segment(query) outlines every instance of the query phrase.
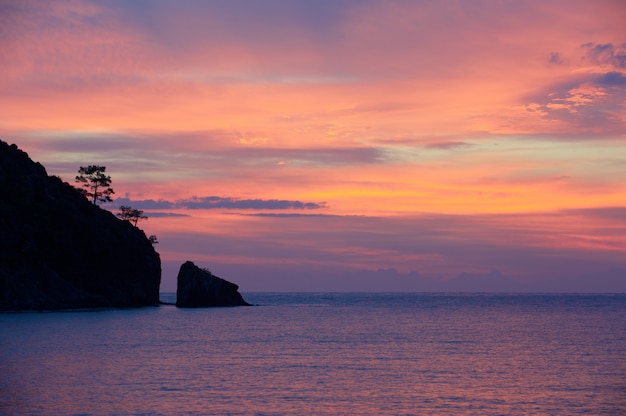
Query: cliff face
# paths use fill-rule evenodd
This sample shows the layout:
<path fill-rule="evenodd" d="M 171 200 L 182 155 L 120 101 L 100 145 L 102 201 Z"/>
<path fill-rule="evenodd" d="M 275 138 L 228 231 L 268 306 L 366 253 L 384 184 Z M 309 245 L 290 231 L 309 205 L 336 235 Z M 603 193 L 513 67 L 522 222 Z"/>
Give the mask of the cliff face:
<path fill-rule="evenodd" d="M 130 307 L 158 305 L 161 270 L 160 258 L 144 233 L 126 221 L 119 220 L 115 215 L 92 204 L 76 189 L 56 177 L 49 177 L 43 166 L 34 162 L 14 145 L 0 141 L 0 310 L 39 310 L 105 307 Z"/>
<path fill-rule="evenodd" d="M 227 306 L 251 306 L 243 298 L 238 291 L 238 286 L 235 284 L 213 275 L 209 271 L 198 268 L 194 263 L 187 261 L 181 267 L 178 275 L 177 288 L 177 297 L 176 306 L 181 307 L 204 307 Z"/>

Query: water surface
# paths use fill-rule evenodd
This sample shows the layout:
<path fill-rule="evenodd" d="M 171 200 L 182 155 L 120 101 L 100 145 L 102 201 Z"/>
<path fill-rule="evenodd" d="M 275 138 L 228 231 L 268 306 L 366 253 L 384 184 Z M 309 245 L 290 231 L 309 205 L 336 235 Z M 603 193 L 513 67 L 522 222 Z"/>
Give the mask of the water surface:
<path fill-rule="evenodd" d="M 252 293 L 243 296 L 258 307 L 199 309 L 179 309 L 172 306 L 123 310 L 0 314 L 0 412 L 6 414 L 177 414 L 282 415 L 288 414 L 369 415 L 477 415 L 527 414 L 548 415 L 622 415 L 626 409 L 626 295 L 470 295 L 434 294 L 280 294 Z"/>

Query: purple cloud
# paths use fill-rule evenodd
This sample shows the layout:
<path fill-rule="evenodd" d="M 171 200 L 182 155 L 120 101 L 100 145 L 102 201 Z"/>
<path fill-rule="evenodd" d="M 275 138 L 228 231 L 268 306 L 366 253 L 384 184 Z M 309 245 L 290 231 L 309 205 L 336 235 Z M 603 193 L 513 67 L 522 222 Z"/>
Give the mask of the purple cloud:
<path fill-rule="evenodd" d="M 622 73 L 616 72 L 610 72 L 599 76 L 596 80 L 596 82 L 601 85 L 612 86 L 621 86 L 626 85 L 626 77 Z"/>
<path fill-rule="evenodd" d="M 560 53 L 556 52 L 553 52 L 550 54 L 549 61 L 552 64 L 556 64 L 558 65 L 563 64 L 564 61 L 563 58 Z"/>
<path fill-rule="evenodd" d="M 610 65 L 616 68 L 626 68 L 626 42 L 616 47 L 611 43 L 601 44 L 597 44 L 590 42 L 580 46 L 587 51 L 586 52 L 585 59 L 596 65 Z"/>
<path fill-rule="evenodd" d="M 305 202 L 294 200 L 262 199 L 241 199 L 229 197 L 208 196 L 204 197 L 194 197 L 187 199 L 180 199 L 173 201 L 148 199 L 142 200 L 132 200 L 128 198 L 116 198 L 114 202 L 106 205 L 104 207 L 127 205 L 137 209 L 147 210 L 178 209 L 231 209 L 254 210 L 286 210 L 290 209 L 301 210 L 312 210 L 326 208 L 325 203 Z M 160 216 L 166 215 L 161 212 Z M 149 213 L 148 216 L 155 216 Z"/>

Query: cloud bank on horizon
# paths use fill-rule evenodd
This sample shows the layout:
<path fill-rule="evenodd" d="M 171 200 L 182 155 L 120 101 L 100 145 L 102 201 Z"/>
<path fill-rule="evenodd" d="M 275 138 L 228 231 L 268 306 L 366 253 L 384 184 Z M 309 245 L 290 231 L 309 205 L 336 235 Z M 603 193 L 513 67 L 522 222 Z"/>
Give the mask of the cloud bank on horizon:
<path fill-rule="evenodd" d="M 626 7 L 619 0 L 489 1 L 242 1 L 107 1 L 64 0 L 49 2 L 0 0 L 0 132 L 5 141 L 14 142 L 53 173 L 70 182 L 81 164 L 105 164 L 122 203 L 144 209 L 151 219 L 143 224 L 148 234 L 158 234 L 164 266 L 164 290 L 172 290 L 178 265 L 189 258 L 239 283 L 243 290 L 337 290 L 626 291 L 626 19 Z"/>

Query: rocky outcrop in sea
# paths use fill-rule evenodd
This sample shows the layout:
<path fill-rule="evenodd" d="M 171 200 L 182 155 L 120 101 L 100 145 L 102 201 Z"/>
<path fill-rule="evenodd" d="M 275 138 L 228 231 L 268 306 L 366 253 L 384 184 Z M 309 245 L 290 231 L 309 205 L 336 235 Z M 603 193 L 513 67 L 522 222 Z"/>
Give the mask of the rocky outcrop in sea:
<path fill-rule="evenodd" d="M 91 203 L 78 190 L 54 176 L 49 176 L 41 164 L 33 162 L 27 154 L 13 145 L 0 141 L 0 310 L 50 310 L 80 308 L 133 307 L 158 305 L 161 274 L 160 257 L 142 230 Z"/>
<path fill-rule="evenodd" d="M 235 306 L 250 306 L 238 291 L 238 285 L 235 284 L 213 275 L 210 271 L 197 267 L 192 261 L 187 261 L 181 267 L 179 271 L 177 283 L 176 306 L 189 308 L 200 307 Z"/>

